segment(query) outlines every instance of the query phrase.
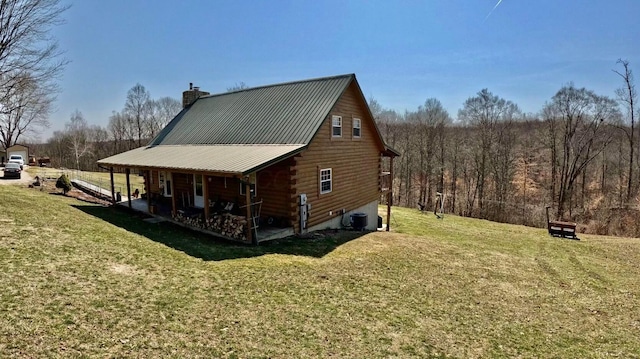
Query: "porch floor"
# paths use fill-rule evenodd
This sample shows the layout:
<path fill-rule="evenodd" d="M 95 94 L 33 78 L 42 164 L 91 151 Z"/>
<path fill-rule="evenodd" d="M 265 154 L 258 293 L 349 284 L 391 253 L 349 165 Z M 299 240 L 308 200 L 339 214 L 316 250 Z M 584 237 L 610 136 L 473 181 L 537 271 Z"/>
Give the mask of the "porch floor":
<path fill-rule="evenodd" d="M 164 213 L 156 214 L 150 214 L 148 207 L 148 202 L 146 199 L 136 198 L 131 198 L 131 208 L 136 211 L 146 214 L 155 218 L 164 220 L 189 228 L 215 236 L 220 238 L 229 239 L 229 238 L 218 233 L 211 231 L 187 226 L 183 223 L 177 222 L 171 218 L 170 214 Z M 259 242 L 288 237 L 294 235 L 293 227 L 282 228 L 270 227 L 258 227 L 257 233 Z M 123 197 L 121 201 L 117 203 L 117 205 L 129 208 L 127 197 Z"/>

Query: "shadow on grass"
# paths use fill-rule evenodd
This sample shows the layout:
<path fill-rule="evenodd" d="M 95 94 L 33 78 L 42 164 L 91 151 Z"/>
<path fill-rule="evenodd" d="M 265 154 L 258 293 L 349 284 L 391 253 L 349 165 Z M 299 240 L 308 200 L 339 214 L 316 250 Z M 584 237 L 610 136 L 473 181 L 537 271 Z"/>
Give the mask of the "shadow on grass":
<path fill-rule="evenodd" d="M 86 213 L 129 231 L 140 235 L 197 258 L 207 261 L 218 261 L 232 259 L 257 257 L 267 254 L 283 254 L 321 258 L 341 245 L 364 235 L 367 232 L 345 231 L 328 231 L 319 236 L 315 236 L 311 239 L 306 239 L 293 237 L 264 242 L 258 246 L 236 243 L 187 229 L 169 222 L 151 223 L 142 221 L 149 216 L 123 207 L 106 207 L 86 205 L 72 205 L 76 208 Z"/>

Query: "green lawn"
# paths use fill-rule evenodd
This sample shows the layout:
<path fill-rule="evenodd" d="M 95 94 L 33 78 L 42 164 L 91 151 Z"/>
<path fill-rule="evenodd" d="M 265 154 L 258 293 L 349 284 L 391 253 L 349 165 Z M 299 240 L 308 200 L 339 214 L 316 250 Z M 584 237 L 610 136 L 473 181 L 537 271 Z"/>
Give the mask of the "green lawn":
<path fill-rule="evenodd" d="M 0 357 L 258 357 L 325 357 L 348 358 L 404 357 L 514 357 L 541 358 L 640 357 L 640 240 L 583 235 L 582 242 L 552 238 L 543 230 L 450 216 L 443 220 L 409 209 L 394 208 L 391 224 L 394 232 L 327 234 L 326 238 L 282 240 L 255 247 L 220 242 L 167 224 L 148 224 L 127 212 L 84 203 L 56 195 L 10 186 L 0 187 Z"/>

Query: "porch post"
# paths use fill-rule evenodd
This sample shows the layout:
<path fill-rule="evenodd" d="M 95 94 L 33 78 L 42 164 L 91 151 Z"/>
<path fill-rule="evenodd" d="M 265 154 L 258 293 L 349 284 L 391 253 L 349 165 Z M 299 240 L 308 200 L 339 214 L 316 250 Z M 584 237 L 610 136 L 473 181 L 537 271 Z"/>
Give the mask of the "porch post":
<path fill-rule="evenodd" d="M 128 205 L 131 210 L 132 207 L 131 195 L 130 184 L 130 168 L 126 168 L 126 181 L 127 191 L 128 201 Z"/>
<path fill-rule="evenodd" d="M 390 157 L 390 158 L 389 189 L 387 195 L 387 222 L 386 231 L 390 231 L 390 222 L 391 210 L 393 195 L 392 196 L 393 190 L 393 175 L 394 177 L 393 170 L 393 156 Z"/>
<path fill-rule="evenodd" d="M 112 203 L 115 207 L 116 203 L 115 188 L 114 182 L 114 178 L 113 167 L 110 167 L 110 179 L 112 198 Z"/>
<path fill-rule="evenodd" d="M 204 207 L 204 216 L 205 222 L 209 217 L 210 213 L 209 202 L 209 195 L 208 180 L 208 176 L 203 174 L 203 178 L 202 182 L 203 186 Z"/>
<path fill-rule="evenodd" d="M 172 203 L 172 216 L 175 216 L 177 213 L 177 206 L 176 197 L 173 174 L 172 172 L 168 172 L 171 179 L 170 182 L 171 199 Z"/>
<path fill-rule="evenodd" d="M 151 213 L 151 199 L 152 201 L 150 190 L 150 181 L 152 173 L 152 171 L 150 170 L 146 170 L 146 175 L 144 179 L 145 186 L 145 190 L 147 202 L 147 209 L 148 213 Z"/>
<path fill-rule="evenodd" d="M 251 202 L 250 183 L 247 181 L 245 184 L 246 211 L 247 225 L 247 241 L 254 243 L 252 244 L 257 244 L 257 238 L 253 238 L 252 217 L 251 219 L 252 213 Z"/>

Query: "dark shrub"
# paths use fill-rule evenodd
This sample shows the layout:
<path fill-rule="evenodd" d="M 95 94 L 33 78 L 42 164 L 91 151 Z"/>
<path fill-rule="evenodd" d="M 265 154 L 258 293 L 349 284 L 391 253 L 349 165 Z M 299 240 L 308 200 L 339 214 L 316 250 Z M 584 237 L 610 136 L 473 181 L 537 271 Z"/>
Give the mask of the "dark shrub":
<path fill-rule="evenodd" d="M 67 174 L 62 174 L 57 180 L 56 184 L 56 188 L 59 188 L 63 190 L 64 194 L 65 194 L 72 189 L 72 185 L 69 179 L 66 175 Z"/>

